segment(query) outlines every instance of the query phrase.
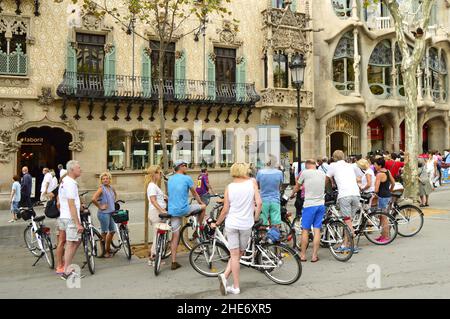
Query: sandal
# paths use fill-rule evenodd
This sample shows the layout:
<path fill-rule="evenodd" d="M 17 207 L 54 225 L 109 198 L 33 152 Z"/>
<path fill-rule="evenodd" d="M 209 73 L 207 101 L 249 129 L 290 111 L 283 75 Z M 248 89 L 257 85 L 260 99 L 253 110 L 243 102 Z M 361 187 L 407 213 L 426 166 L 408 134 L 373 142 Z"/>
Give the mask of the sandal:
<path fill-rule="evenodd" d="M 307 260 L 305 257 L 304 259 L 300 258 L 300 261 L 303 262 L 307 262 Z"/>
<path fill-rule="evenodd" d="M 311 262 L 314 263 L 319 261 L 320 260 L 318 256 L 316 259 L 311 259 Z"/>
<path fill-rule="evenodd" d="M 103 257 L 104 258 L 111 258 L 114 256 L 110 253 L 105 253 Z"/>

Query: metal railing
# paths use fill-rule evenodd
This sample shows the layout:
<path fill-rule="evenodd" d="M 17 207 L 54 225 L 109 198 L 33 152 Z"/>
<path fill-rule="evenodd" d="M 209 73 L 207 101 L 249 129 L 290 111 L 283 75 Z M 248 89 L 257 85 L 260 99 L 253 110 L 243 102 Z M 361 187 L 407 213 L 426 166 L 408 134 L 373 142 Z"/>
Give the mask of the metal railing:
<path fill-rule="evenodd" d="M 59 96 L 75 97 L 80 98 L 93 98 L 124 99 L 128 98 L 150 100 L 157 100 L 159 95 L 159 90 L 158 79 L 148 77 L 100 74 L 93 74 L 70 72 L 65 72 L 63 81 L 59 86 L 57 92 Z M 260 100 L 260 96 L 256 92 L 254 84 L 244 83 L 230 83 L 184 79 L 180 80 L 176 79 L 163 79 L 163 93 L 165 101 L 191 101 L 206 102 L 226 104 L 253 104 Z"/>
<path fill-rule="evenodd" d="M 9 54 L 0 50 L 0 74 L 5 75 L 14 75 L 23 76 L 27 75 L 27 71 L 28 59 L 27 55 L 21 51 L 19 46 L 17 49 Z"/>

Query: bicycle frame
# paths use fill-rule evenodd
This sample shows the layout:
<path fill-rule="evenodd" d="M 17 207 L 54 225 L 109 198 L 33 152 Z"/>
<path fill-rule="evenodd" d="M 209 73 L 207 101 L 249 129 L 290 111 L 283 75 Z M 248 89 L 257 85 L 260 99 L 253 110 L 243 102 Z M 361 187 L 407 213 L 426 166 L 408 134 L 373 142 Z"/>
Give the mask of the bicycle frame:
<path fill-rule="evenodd" d="M 255 243 L 253 238 L 255 230 L 252 230 L 252 234 L 250 238 L 244 255 L 240 259 L 240 264 L 249 267 L 261 269 L 273 269 L 278 266 L 272 261 L 261 246 Z M 229 251 L 229 246 L 228 242 L 225 237 L 220 230 L 216 227 L 215 235 L 213 241 L 213 252 L 208 261 L 211 262 L 214 256 L 215 249 L 217 240 L 223 243 Z M 255 263 L 256 254 L 257 250 L 274 265 L 260 265 Z M 251 255 L 247 255 L 248 252 Z"/>

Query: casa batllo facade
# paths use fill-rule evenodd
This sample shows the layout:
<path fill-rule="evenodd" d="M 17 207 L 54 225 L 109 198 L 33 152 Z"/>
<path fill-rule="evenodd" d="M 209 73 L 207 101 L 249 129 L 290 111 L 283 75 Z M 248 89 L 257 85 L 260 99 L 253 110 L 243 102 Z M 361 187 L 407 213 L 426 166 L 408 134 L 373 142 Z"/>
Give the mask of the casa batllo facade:
<path fill-rule="evenodd" d="M 80 161 L 84 175 L 79 179 L 80 189 L 90 190 L 97 187 L 99 174 L 106 170 L 112 171 L 114 184 L 123 199 L 142 198 L 144 171 L 149 164 L 161 164 L 161 144 L 159 128 L 157 72 L 159 45 L 157 37 L 136 22 L 136 33 L 143 35 L 149 40 L 129 34 L 109 16 L 99 19 L 91 11 L 76 7 L 69 0 L 58 5 L 50 1 L 1 1 L 0 26 L 0 168 L 0 200 L 6 209 L 12 175 L 19 173 L 23 165 L 29 166 L 32 176 L 36 177 L 36 198 L 40 188 L 41 168 L 45 166 L 52 168 L 71 159 Z M 206 26 L 205 35 L 178 37 L 168 47 L 164 72 L 164 91 L 167 140 L 171 159 L 182 158 L 189 162 L 195 178 L 204 162 L 209 166 L 211 182 L 218 191 L 229 181 L 229 166 L 236 160 L 237 148 L 247 149 L 249 144 L 239 145 L 234 131 L 255 128 L 259 125 L 275 125 L 280 127 L 283 153 L 293 159 L 296 140 L 296 90 L 292 86 L 287 65 L 295 54 L 305 54 L 308 64 L 306 80 L 301 92 L 302 102 L 303 156 L 315 156 L 315 122 L 313 95 L 312 37 L 303 29 L 309 28 L 312 9 L 308 2 L 292 1 L 291 9 L 286 11 L 283 1 L 252 0 L 248 1 L 233 1 L 229 8 L 233 14 L 228 21 L 218 16 L 211 16 Z M 188 131 L 193 133 L 195 120 L 202 121 L 201 136 L 192 143 L 178 131 Z M 191 19 L 179 34 L 198 26 L 199 22 Z M 191 151 L 172 149 L 181 143 L 191 143 Z M 234 28 L 233 17 L 239 21 L 238 31 Z M 207 150 L 205 144 L 216 145 L 214 150 Z"/>

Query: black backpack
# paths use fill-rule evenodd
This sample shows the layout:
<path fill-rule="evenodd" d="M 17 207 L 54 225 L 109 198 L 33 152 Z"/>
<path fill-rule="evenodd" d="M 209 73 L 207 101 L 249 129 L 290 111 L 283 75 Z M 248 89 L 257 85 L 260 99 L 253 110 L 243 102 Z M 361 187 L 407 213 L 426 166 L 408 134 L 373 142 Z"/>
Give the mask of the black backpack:
<path fill-rule="evenodd" d="M 57 201 L 55 196 L 54 198 L 48 201 L 45 208 L 44 212 L 45 216 L 52 219 L 57 218 L 60 216 L 60 212 L 57 206 Z"/>

